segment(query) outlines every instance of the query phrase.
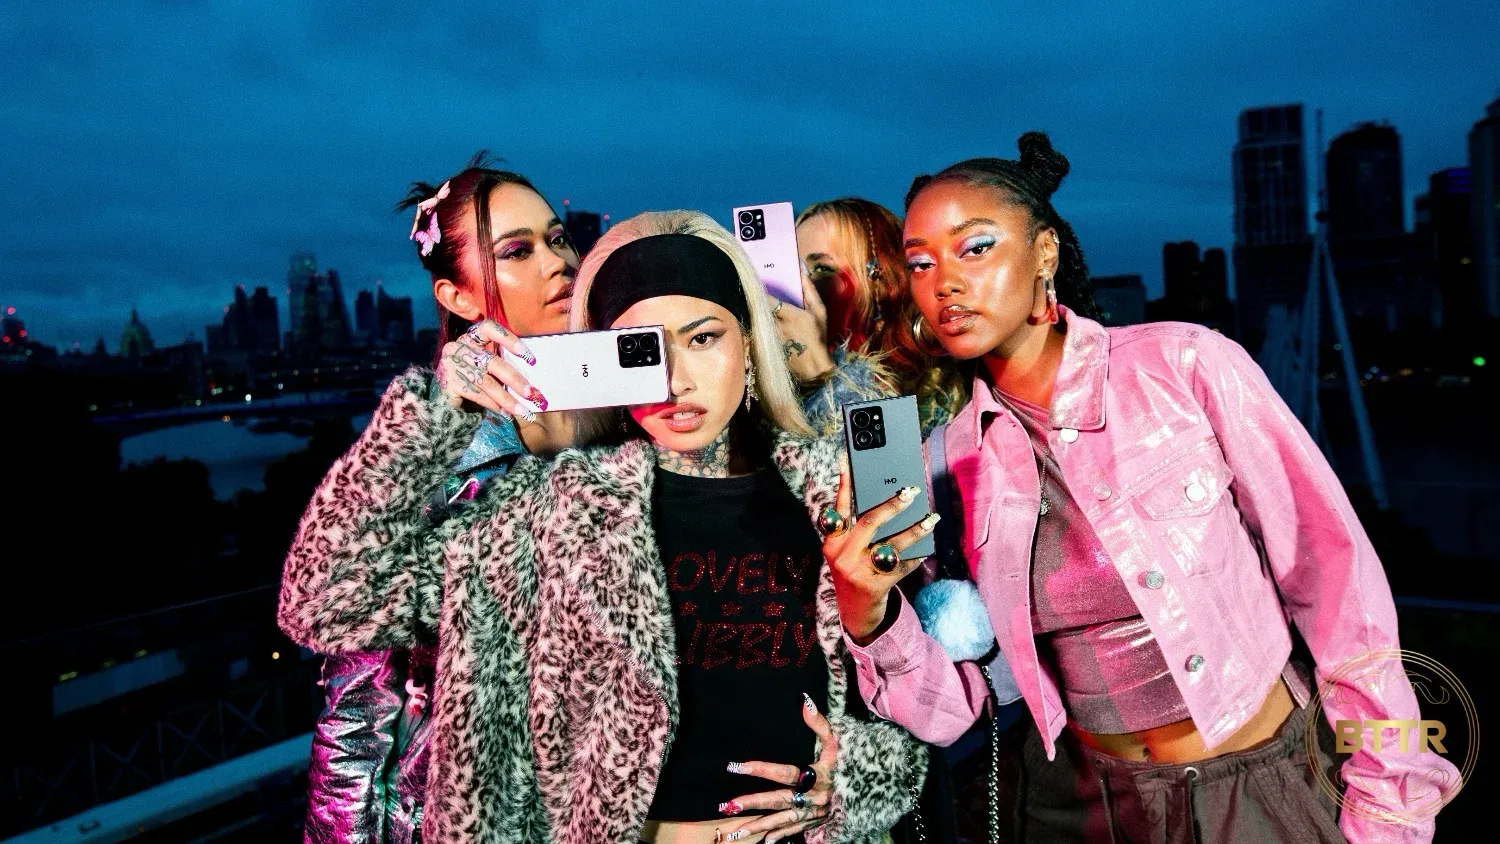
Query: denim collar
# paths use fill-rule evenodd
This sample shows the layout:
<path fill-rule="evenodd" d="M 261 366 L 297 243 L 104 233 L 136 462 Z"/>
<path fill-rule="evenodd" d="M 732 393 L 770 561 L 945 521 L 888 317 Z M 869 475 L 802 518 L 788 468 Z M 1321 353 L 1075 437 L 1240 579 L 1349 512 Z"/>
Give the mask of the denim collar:
<path fill-rule="evenodd" d="M 1107 329 L 1099 323 L 1076 314 L 1061 304 L 1057 307 L 1067 326 L 1062 357 L 1055 380 L 1049 414 L 1049 426 L 1055 429 L 1066 428 L 1090 431 L 1102 429 L 1104 425 L 1104 394 L 1107 378 L 1110 339 Z M 971 401 L 976 446 L 983 433 L 985 416 L 1004 413 L 1003 407 L 992 395 L 986 373 L 981 366 L 975 376 Z"/>
<path fill-rule="evenodd" d="M 491 467 L 498 463 L 509 463 L 527 452 L 521 442 L 518 431 L 512 420 L 491 411 L 487 411 L 470 444 L 453 468 L 455 474 L 464 475 Z"/>

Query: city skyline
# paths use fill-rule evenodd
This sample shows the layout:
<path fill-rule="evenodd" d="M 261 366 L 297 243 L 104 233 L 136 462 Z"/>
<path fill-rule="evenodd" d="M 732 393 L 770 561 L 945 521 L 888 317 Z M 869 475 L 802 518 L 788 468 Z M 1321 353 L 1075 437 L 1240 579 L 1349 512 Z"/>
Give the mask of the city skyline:
<path fill-rule="evenodd" d="M 1047 129 L 1075 166 L 1056 203 L 1079 231 L 1096 275 L 1141 274 L 1153 299 L 1161 294 L 1163 243 L 1192 240 L 1207 248 L 1233 246 L 1230 156 L 1237 115 L 1246 108 L 1294 102 L 1325 110 L 1325 142 L 1364 121 L 1388 121 L 1402 136 L 1405 228 L 1432 172 L 1467 164 L 1466 135 L 1500 90 L 1500 43 L 1484 3 L 1452 3 L 1435 10 L 1333 3 L 1316 8 L 1274 3 L 1188 15 L 1164 8 L 1125 11 L 1101 4 L 1072 10 L 1066 34 L 1047 22 L 989 11 L 914 19 L 894 7 L 853 18 L 828 10 L 727 11 L 662 28 L 650 8 L 627 4 L 604 17 L 575 10 L 515 11 L 489 51 L 470 49 L 468 29 L 441 14 L 404 8 L 399 29 L 379 9 L 357 22 L 318 4 L 273 20 L 268 12 L 166 7 L 146 16 L 105 8 L 83 17 L 40 3 L 15 17 L 4 34 L 5 139 L 15 173 L 4 206 L 26 231 L 0 245 L 0 306 L 16 305 L 37 340 L 62 348 L 116 337 L 133 304 L 163 344 L 197 335 L 234 285 L 267 286 L 281 298 L 287 255 L 305 249 L 342 271 L 348 290 L 384 281 L 389 294 L 413 297 L 418 327 L 432 324 L 424 276 L 405 240 L 409 219 L 388 210 L 410 180 L 442 178 L 482 145 L 534 180 L 553 202 L 623 217 L 648 208 L 697 206 L 723 219 L 735 203 L 788 199 L 799 205 L 841 194 L 861 194 L 897 209 L 911 177 L 974 154 L 1015 155 L 1014 138 L 1027 128 Z"/>

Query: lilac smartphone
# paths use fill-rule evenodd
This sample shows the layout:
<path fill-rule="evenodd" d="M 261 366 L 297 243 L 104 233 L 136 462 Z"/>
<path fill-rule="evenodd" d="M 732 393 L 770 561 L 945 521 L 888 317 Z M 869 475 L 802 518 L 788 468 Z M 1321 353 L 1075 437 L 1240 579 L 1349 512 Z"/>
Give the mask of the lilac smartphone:
<path fill-rule="evenodd" d="M 749 256 L 763 285 L 773 297 L 797 307 L 803 307 L 801 261 L 796 240 L 795 219 L 791 203 L 784 202 L 755 206 L 736 207 L 733 212 L 736 238 Z"/>

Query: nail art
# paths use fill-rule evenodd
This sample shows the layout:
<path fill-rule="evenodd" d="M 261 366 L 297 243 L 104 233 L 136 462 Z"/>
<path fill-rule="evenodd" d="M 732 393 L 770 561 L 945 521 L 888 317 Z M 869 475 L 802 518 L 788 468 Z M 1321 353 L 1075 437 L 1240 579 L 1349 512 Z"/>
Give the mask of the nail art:
<path fill-rule="evenodd" d="M 546 411 L 548 406 L 548 401 L 541 391 L 533 386 L 528 390 L 528 397 L 541 411 Z"/>
<path fill-rule="evenodd" d="M 807 710 L 815 712 L 817 709 L 816 705 L 809 695 L 805 691 L 803 695 L 804 699 L 804 706 Z"/>
<path fill-rule="evenodd" d="M 940 514 L 936 513 L 930 513 L 921 522 L 924 532 L 930 532 L 935 526 L 941 518 Z"/>
<path fill-rule="evenodd" d="M 740 774 L 745 773 L 746 766 L 740 762 L 731 762 L 726 766 L 727 772 L 735 774 Z"/>
<path fill-rule="evenodd" d="M 918 493 L 918 488 L 914 486 L 909 486 L 901 489 L 898 493 L 898 498 L 904 502 L 909 502 L 915 499 Z"/>
<path fill-rule="evenodd" d="M 519 343 L 517 353 L 530 365 L 536 365 L 536 357 L 525 343 Z"/>
<path fill-rule="evenodd" d="M 719 805 L 719 811 L 724 814 L 731 815 L 736 815 L 742 811 L 742 807 L 735 801 L 728 801 Z"/>
<path fill-rule="evenodd" d="M 530 423 L 534 424 L 538 422 L 538 418 L 537 415 L 529 410 L 522 408 L 520 414 L 523 419 Z"/>
<path fill-rule="evenodd" d="M 737 830 L 728 834 L 725 838 L 726 841 L 736 841 L 748 836 L 748 832 L 744 830 Z"/>

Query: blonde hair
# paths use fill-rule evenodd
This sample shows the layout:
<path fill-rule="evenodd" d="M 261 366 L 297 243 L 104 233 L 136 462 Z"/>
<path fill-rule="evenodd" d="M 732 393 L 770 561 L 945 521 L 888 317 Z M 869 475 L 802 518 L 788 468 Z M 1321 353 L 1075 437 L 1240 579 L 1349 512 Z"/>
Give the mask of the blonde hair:
<path fill-rule="evenodd" d="M 647 237 L 670 234 L 685 234 L 707 240 L 728 255 L 735 267 L 748 308 L 750 324 L 747 328 L 760 414 L 778 429 L 803 436 L 813 436 L 813 431 L 805 417 L 787 365 L 768 297 L 749 258 L 729 232 L 707 215 L 696 211 L 677 210 L 641 213 L 611 227 L 597 242 L 581 265 L 575 282 L 571 307 L 570 329 L 575 331 L 606 327 L 589 325 L 588 300 L 592 284 L 601 266 L 614 251 L 627 244 Z"/>

